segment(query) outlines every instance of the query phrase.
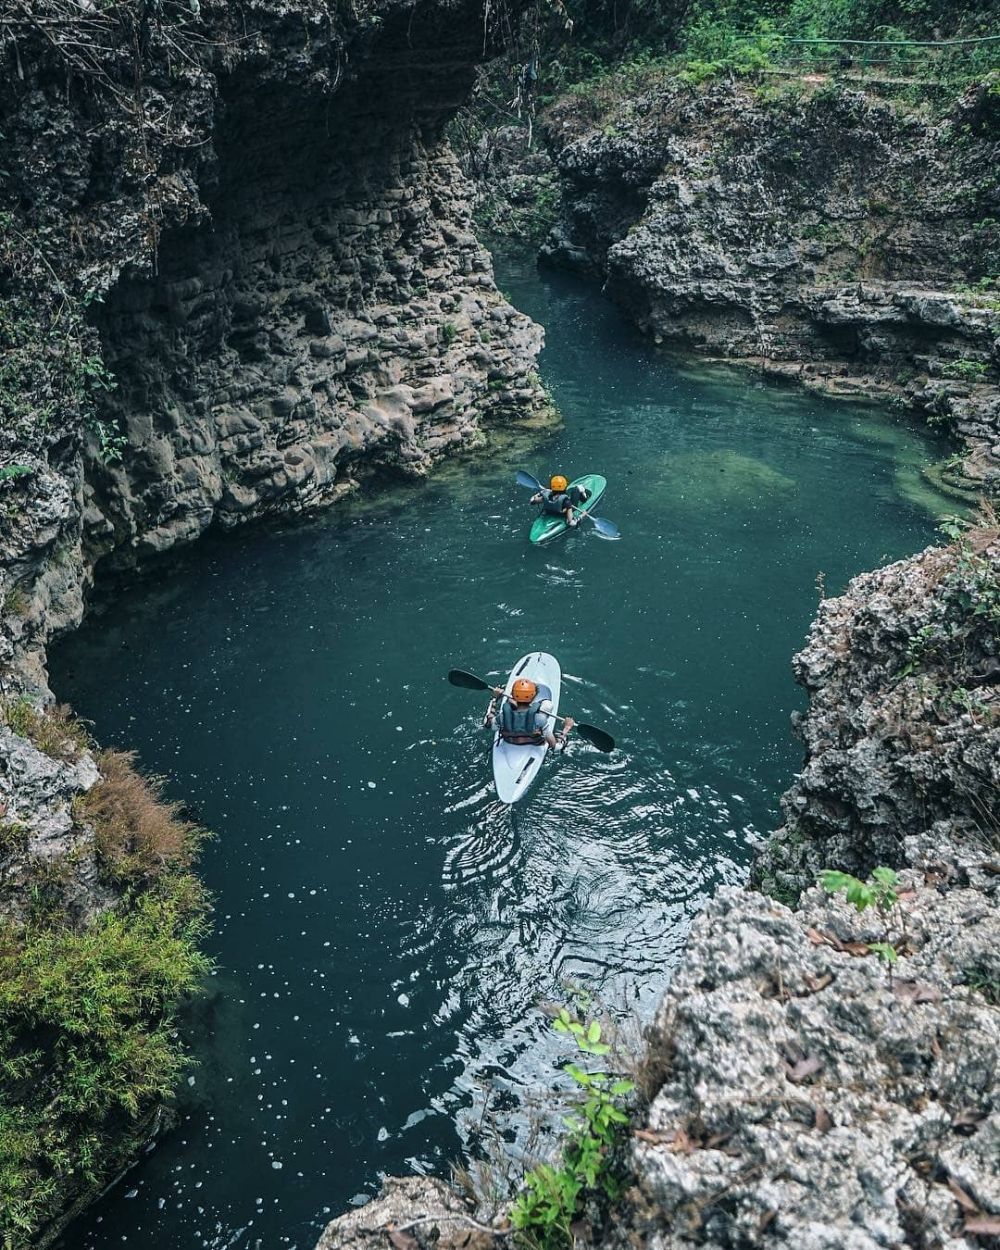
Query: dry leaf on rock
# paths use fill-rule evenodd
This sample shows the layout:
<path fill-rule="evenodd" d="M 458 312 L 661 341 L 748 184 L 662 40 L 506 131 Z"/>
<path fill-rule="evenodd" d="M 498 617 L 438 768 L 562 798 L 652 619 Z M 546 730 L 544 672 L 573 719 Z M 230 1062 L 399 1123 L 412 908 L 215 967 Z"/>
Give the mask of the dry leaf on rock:
<path fill-rule="evenodd" d="M 931 984 L 912 981 L 903 981 L 897 980 L 893 983 L 892 991 L 895 996 L 905 1002 L 912 1003 L 920 1003 L 941 1002 L 943 995 L 939 988 Z"/>
<path fill-rule="evenodd" d="M 419 1242 L 413 1235 L 389 1225 L 386 1229 L 391 1243 L 398 1250 L 419 1250 Z"/>
<path fill-rule="evenodd" d="M 834 1122 L 832 1117 L 825 1107 L 815 1104 L 814 1109 L 815 1115 L 814 1126 L 817 1130 L 823 1133 L 829 1132 L 834 1126 Z"/>
<path fill-rule="evenodd" d="M 959 1205 L 962 1209 L 974 1215 L 982 1214 L 979 1206 L 963 1188 L 958 1183 L 954 1178 L 949 1178 L 948 1182 L 948 1186 Z"/>
<path fill-rule="evenodd" d="M 788 1079 L 794 1083 L 802 1083 L 823 1069 L 824 1062 L 815 1056 L 808 1056 L 789 1066 L 786 1074 Z"/>
<path fill-rule="evenodd" d="M 1000 1235 L 1000 1216 L 982 1216 L 968 1219 L 964 1225 L 963 1232 L 970 1234 L 992 1236 Z"/>
<path fill-rule="evenodd" d="M 953 1117 L 951 1125 L 952 1129 L 957 1132 L 965 1131 L 966 1136 L 972 1132 L 983 1121 L 987 1118 L 987 1112 L 974 1108 L 966 1108 L 961 1110 Z"/>

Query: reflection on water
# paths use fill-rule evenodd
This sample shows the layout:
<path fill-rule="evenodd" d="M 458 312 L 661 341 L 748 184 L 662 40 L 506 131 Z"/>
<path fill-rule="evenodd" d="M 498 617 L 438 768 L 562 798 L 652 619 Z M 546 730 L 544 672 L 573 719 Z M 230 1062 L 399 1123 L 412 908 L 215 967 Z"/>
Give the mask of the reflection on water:
<path fill-rule="evenodd" d="M 559 1048 L 538 1005 L 584 990 L 647 1018 L 700 905 L 721 883 L 743 879 L 752 836 L 774 824 L 775 801 L 799 762 L 787 715 L 799 702 L 788 668 L 814 610 L 817 571 L 834 591 L 857 571 L 921 547 L 932 536 L 929 513 L 899 492 L 896 472 L 919 467 L 930 448 L 909 430 L 865 410 L 835 405 L 726 373 L 680 372 L 640 343 L 591 290 L 511 267 L 505 278 L 517 302 L 548 328 L 543 371 L 568 419 L 518 465 L 509 450 L 450 467 L 429 483 L 342 508 L 306 525 L 203 541 L 172 572 L 132 589 L 53 655 L 53 682 L 107 741 L 135 746 L 220 835 L 205 851 L 204 874 L 217 899 L 213 992 L 191 1012 L 200 1064 L 185 1087 L 180 1127 L 64 1239 L 66 1247 L 310 1247 L 329 1213 L 376 1189 L 381 1172 L 445 1170 L 495 1113 L 516 1150 L 526 1102 L 551 1086 Z M 501 679 L 512 659 L 535 647 L 556 653 L 565 671 L 561 710 L 609 730 L 621 749 L 604 756 L 579 739 L 550 760 L 524 804 L 504 809 L 494 798 L 481 697 L 446 685 L 453 665 Z M 512 476 L 518 466 L 537 473 L 603 471 L 611 483 L 599 510 L 623 529 L 618 544 L 581 530 L 540 550 L 526 543 L 531 516 Z"/>

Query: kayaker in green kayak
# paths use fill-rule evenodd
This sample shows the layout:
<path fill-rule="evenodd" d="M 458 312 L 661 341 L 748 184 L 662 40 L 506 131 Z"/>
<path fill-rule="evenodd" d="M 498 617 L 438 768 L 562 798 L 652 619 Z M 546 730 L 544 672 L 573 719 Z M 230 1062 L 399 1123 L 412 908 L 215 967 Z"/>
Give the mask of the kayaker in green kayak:
<path fill-rule="evenodd" d="M 543 515 L 562 517 L 569 527 L 575 527 L 580 522 L 576 512 L 587 500 L 591 493 L 586 486 L 576 484 L 570 486 L 565 476 L 558 474 L 551 477 L 549 489 L 543 487 L 528 501 L 534 505 L 541 505 Z"/>
<path fill-rule="evenodd" d="M 505 742 L 527 745 L 544 742 L 551 748 L 564 744 L 575 722 L 571 717 L 565 718 L 563 729 L 557 738 L 550 725 L 551 700 L 540 698 L 536 683 L 527 678 L 520 678 L 514 682 L 509 699 L 505 697 L 504 687 L 493 687 L 492 692 L 495 697 L 490 702 L 484 721 L 484 727 L 493 729 L 497 722 L 497 699 L 503 699 L 499 714 L 499 733 Z"/>

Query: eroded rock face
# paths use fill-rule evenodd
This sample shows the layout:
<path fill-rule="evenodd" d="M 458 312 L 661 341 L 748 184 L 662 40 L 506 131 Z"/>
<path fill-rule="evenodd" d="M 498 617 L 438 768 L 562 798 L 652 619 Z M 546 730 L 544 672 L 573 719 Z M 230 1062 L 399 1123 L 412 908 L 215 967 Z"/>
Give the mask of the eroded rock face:
<path fill-rule="evenodd" d="M 452 1189 L 441 1182 L 427 1177 L 387 1178 L 378 1199 L 329 1223 L 316 1246 L 316 1250 L 362 1250 L 383 1250 L 389 1243 L 388 1230 L 399 1228 L 397 1236 L 416 1250 L 435 1247 L 439 1250 L 492 1250 L 496 1238 L 475 1225 L 469 1205 Z"/>
<path fill-rule="evenodd" d="M 531 371 L 542 338 L 540 329 L 508 305 L 495 289 L 490 260 L 469 230 L 466 186 L 448 149 L 426 144 L 416 128 L 397 129 L 382 121 L 353 153 L 340 144 L 303 154 L 245 188 L 233 186 L 212 210 L 212 225 L 164 245 L 156 280 L 120 283 L 100 318 L 109 364 L 119 383 L 106 408 L 129 433 L 130 453 L 118 468 L 91 467 L 85 540 L 96 552 L 116 548 L 119 560 L 133 558 L 194 538 L 214 520 L 228 527 L 265 512 L 305 510 L 329 500 L 378 468 L 416 476 L 449 450 L 476 437 L 482 412 L 524 414 L 539 404 L 539 386 Z"/>
<path fill-rule="evenodd" d="M 0 228 L 0 287 L 14 309 L 0 334 L 24 349 L 24 398 L 0 430 L 0 468 L 14 463 L 28 475 L 0 482 L 0 596 L 14 595 L 0 631 L 0 661 L 8 688 L 43 689 L 46 638 L 79 622 L 87 586 L 101 560 L 125 566 L 199 536 L 211 523 L 229 527 L 262 514 L 298 512 L 329 502 L 379 471 L 418 476 L 446 452 L 480 438 L 481 422 L 527 416 L 545 404 L 534 366 L 543 335 L 498 294 L 488 256 L 471 233 L 467 185 L 442 137 L 444 123 L 470 90 L 476 62 L 496 48 L 494 22 L 475 5 L 380 1 L 351 9 L 260 0 L 241 12 L 208 0 L 181 21 L 137 4 L 86 19 L 108 79 L 74 75 L 73 55 L 48 39 L 46 21 L 72 21 L 61 0 L 43 0 L 36 29 L 27 18 L 17 29 L 17 65 L 0 90 L 0 115 L 8 151 L 10 224 Z"/>
<path fill-rule="evenodd" d="M 863 944 L 884 940 L 882 924 L 857 915 L 853 907 L 812 889 L 795 913 L 765 896 L 729 888 L 721 890 L 693 927 L 685 958 L 657 1013 L 649 1043 L 667 1063 L 667 1074 L 633 1150 L 637 1183 L 625 1213 L 632 1242 L 667 1247 L 787 1246 L 791 1250 L 868 1250 L 892 1245 L 967 1246 L 963 1226 L 976 1210 L 1000 1211 L 997 1047 L 1000 1042 L 1000 1013 L 967 980 L 1000 973 L 996 878 L 940 893 L 915 872 L 904 877 L 907 953 L 899 959 L 892 978 Z"/>
<path fill-rule="evenodd" d="M 1000 400 L 998 396 L 1000 321 L 995 289 L 979 295 L 974 284 L 991 281 L 1000 253 L 995 167 L 1000 141 L 995 117 L 982 113 L 975 90 L 956 102 L 950 116 L 932 121 L 846 85 L 803 83 L 801 96 L 764 100 L 743 85 L 715 84 L 699 91 L 666 79 L 638 92 L 616 89 L 613 82 L 592 97 L 567 96 L 547 112 L 543 126 L 563 181 L 563 216 L 542 251 L 551 261 L 597 272 L 639 326 L 656 338 L 717 355 L 746 360 L 832 392 L 891 396 L 956 430 L 973 449 L 965 471 L 978 485 L 1000 490 Z"/>
<path fill-rule="evenodd" d="M 798 725 L 807 752 L 802 772 L 781 802 L 786 820 L 755 861 L 754 879 L 784 897 L 813 884 L 820 869 L 834 867 L 865 876 L 877 865 L 929 864 L 936 857 L 948 877 L 961 876 L 969 859 L 981 858 L 1000 837 L 1000 542 L 994 529 L 982 529 L 950 548 L 936 548 L 853 580 L 842 597 L 823 602 L 804 649 L 794 660 L 797 679 L 810 693 L 810 709 Z"/>
<path fill-rule="evenodd" d="M 91 754 L 80 750 L 71 758 L 57 758 L 38 749 L 27 739 L 0 725 L 0 852 L 0 917 L 21 916 L 30 899 L 32 887 L 41 892 L 57 888 L 63 906 L 79 921 L 110 904 L 115 895 L 100 882 L 92 829 L 74 816 L 73 801 L 96 785 L 100 775 Z"/>

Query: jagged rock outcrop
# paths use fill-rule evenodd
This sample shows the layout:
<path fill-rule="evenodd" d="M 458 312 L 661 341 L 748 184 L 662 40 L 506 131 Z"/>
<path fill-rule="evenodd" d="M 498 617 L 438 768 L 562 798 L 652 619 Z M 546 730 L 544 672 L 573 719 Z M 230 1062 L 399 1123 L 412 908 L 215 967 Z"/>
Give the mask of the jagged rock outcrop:
<path fill-rule="evenodd" d="M 426 1177 L 387 1178 L 378 1198 L 359 1209 L 348 1213 L 328 1223 L 315 1250 L 362 1250 L 382 1250 L 389 1243 L 388 1232 L 394 1230 L 396 1238 L 413 1250 L 493 1250 L 496 1239 L 486 1228 L 479 1226 L 469 1205 L 454 1189 L 435 1179 Z"/>
<path fill-rule="evenodd" d="M 112 903 L 115 894 L 100 882 L 92 830 L 74 817 L 73 800 L 90 790 L 101 777 L 91 755 L 83 750 L 48 753 L 35 746 L 28 738 L 0 725 L 0 880 L 4 896 L 3 914 L 24 914 L 33 890 L 50 888 L 56 875 L 63 905 L 80 919 Z"/>
<path fill-rule="evenodd" d="M 638 325 L 659 340 L 748 361 L 832 392 L 891 396 L 960 434 L 971 451 L 958 487 L 1000 490 L 1000 295 L 994 279 L 1000 257 L 997 186 L 991 172 L 1000 154 L 1000 116 L 989 94 L 974 89 L 935 119 L 873 95 L 871 91 L 814 75 L 780 93 L 727 82 L 694 89 L 675 78 L 652 73 L 645 89 L 616 89 L 614 77 L 588 93 L 566 95 L 546 112 L 543 127 L 562 179 L 564 214 L 542 251 L 552 261 L 596 272 Z"/>
<path fill-rule="evenodd" d="M 798 725 L 807 750 L 803 769 L 782 802 L 785 822 L 756 859 L 754 878 L 783 897 L 812 884 L 821 868 L 836 867 L 864 876 L 879 864 L 925 863 L 936 855 L 947 878 L 963 879 L 970 861 L 996 851 L 1000 842 L 1000 533 L 993 525 L 969 532 L 950 547 L 937 548 L 854 579 L 843 596 L 822 602 L 806 647 L 793 661 L 797 679 L 810 693 L 810 709 Z"/>
<path fill-rule="evenodd" d="M 442 137 L 443 125 L 471 87 L 476 62 L 495 48 L 504 17 L 470 4 L 381 0 L 356 8 L 259 0 L 247 6 L 132 3 L 106 11 L 58 0 L 19 5 L 0 30 L 7 69 L 0 95 L 7 168 L 0 203 L 0 291 L 9 307 L 0 328 L 11 361 L 0 387 L 0 503 L 6 516 L 0 541 L 0 593 L 8 602 L 0 630 L 0 661 L 7 686 L 44 687 L 44 646 L 49 635 L 77 623 L 97 563 L 128 564 L 194 538 L 212 524 L 231 526 L 264 513 L 301 511 L 329 501 L 378 471 L 420 475 L 442 453 L 478 438 L 482 420 L 525 416 L 545 402 L 534 368 L 542 332 L 498 294 L 488 256 L 471 233 L 467 187 Z"/>
<path fill-rule="evenodd" d="M 921 872 L 904 873 L 905 950 L 891 976 L 865 945 L 885 940 L 884 927 L 814 889 L 794 913 L 768 897 L 734 889 L 722 889 L 694 925 L 684 960 L 656 1015 L 649 1042 L 668 1070 L 633 1149 L 636 1183 L 624 1213 L 630 1242 L 667 1248 L 784 1246 L 796 1250 L 868 1250 L 888 1246 L 970 1246 L 976 1219 L 997 1219 L 1000 1208 L 995 1162 L 1000 1145 L 998 1048 L 1000 1012 L 975 986 L 999 984 L 997 879 L 980 875 L 974 886 L 939 891 Z M 624 1243 L 624 1228 L 612 1240 Z"/>

